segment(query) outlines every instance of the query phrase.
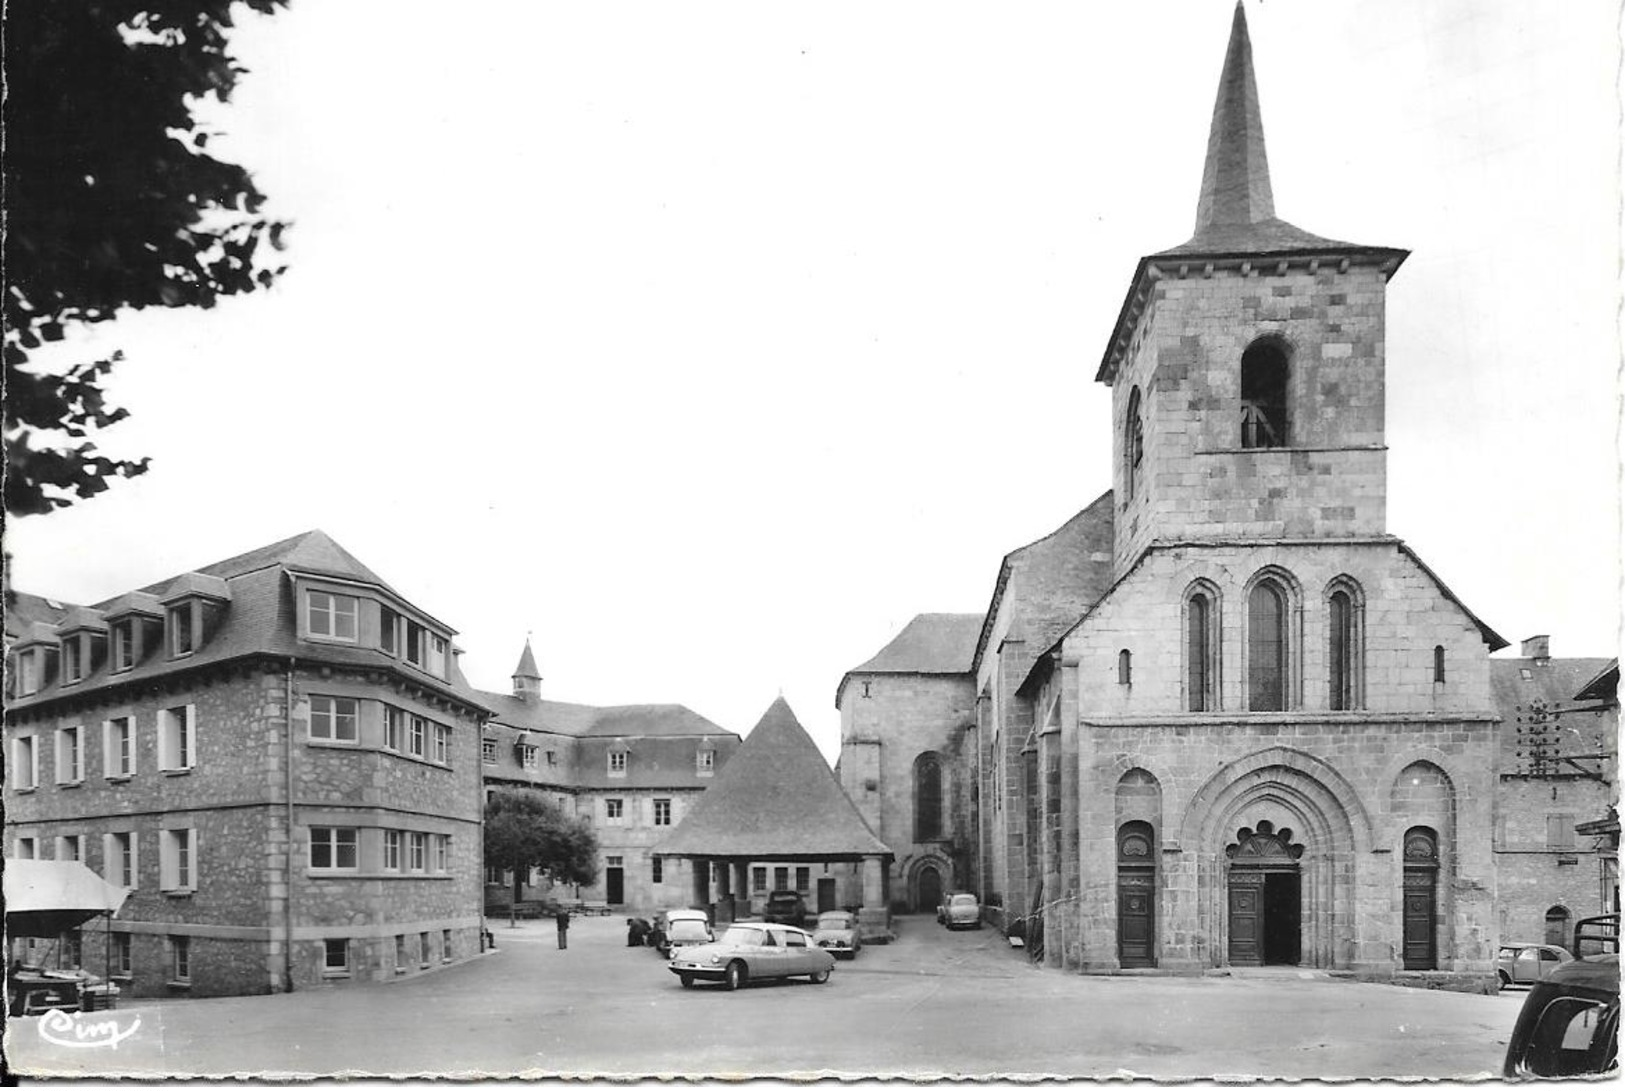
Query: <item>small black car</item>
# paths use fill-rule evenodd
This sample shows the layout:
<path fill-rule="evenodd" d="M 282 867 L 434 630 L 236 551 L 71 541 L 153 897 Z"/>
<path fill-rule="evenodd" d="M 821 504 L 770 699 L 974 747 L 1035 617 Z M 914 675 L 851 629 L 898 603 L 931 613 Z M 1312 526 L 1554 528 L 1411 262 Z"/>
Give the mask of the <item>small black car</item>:
<path fill-rule="evenodd" d="M 1522 1008 L 1509 1043 L 1504 1065 L 1504 1076 L 1512 1079 L 1536 1077 L 1572 1077 L 1610 1072 L 1617 1067 L 1620 1002 L 1620 972 L 1618 950 L 1619 914 L 1583 919 L 1576 924 L 1574 948 L 1580 957 L 1556 967 L 1546 978 L 1534 984 Z"/>
<path fill-rule="evenodd" d="M 801 895 L 793 890 L 773 890 L 769 895 L 762 914 L 764 922 L 789 924 L 798 927 L 802 926 L 807 915 L 807 910 L 805 902 Z"/>

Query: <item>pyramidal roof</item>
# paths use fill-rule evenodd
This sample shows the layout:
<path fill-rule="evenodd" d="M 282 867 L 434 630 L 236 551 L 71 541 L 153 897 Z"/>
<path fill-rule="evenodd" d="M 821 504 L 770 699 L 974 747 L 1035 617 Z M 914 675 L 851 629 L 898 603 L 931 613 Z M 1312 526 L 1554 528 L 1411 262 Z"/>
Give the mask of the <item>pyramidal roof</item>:
<path fill-rule="evenodd" d="M 1166 273 L 1217 264 L 1245 265 L 1267 257 L 1282 265 L 1344 259 L 1379 265 L 1390 278 L 1409 254 L 1405 250 L 1350 243 L 1312 234 L 1276 217 L 1249 33 L 1242 0 L 1237 1 L 1212 117 L 1193 237 L 1182 244 L 1141 258 L 1130 285 L 1096 376 L 1098 382 L 1112 383 L 1156 279 Z"/>
<path fill-rule="evenodd" d="M 1351 245 L 1311 234 L 1276 218 L 1249 34 L 1243 4 L 1238 0 L 1213 112 L 1193 239 L 1163 254 L 1254 252 L 1281 252 L 1299 249 L 1320 250 Z"/>
<path fill-rule="evenodd" d="M 541 680 L 542 676 L 538 668 L 529 639 L 527 638 L 521 657 L 511 677 Z"/>
<path fill-rule="evenodd" d="M 739 857 L 754 859 L 829 859 L 892 855 L 891 850 L 877 838 L 842 789 L 829 765 L 783 698 L 778 697 L 678 826 L 652 849 L 657 855 Z"/>
<path fill-rule="evenodd" d="M 229 579 L 275 565 L 372 583 L 393 591 L 387 583 L 320 529 L 315 529 L 198 569 L 198 573 Z M 167 580 L 142 590 L 157 591 L 167 588 L 174 580 Z"/>

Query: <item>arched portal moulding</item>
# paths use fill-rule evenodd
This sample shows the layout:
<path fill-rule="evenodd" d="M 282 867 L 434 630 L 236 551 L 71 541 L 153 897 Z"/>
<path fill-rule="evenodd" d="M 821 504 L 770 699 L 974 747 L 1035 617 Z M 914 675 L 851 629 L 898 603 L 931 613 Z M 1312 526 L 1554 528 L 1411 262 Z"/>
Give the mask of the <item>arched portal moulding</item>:
<path fill-rule="evenodd" d="M 1182 885 L 1190 892 L 1185 904 L 1169 908 L 1183 918 L 1168 924 L 1196 935 L 1195 948 L 1182 954 L 1197 965 L 1223 965 L 1227 959 L 1229 861 L 1224 852 L 1242 826 L 1253 826 L 1259 817 L 1290 824 L 1306 849 L 1300 863 L 1302 907 L 1302 965 L 1326 967 L 1347 967 L 1361 959 L 1360 926 L 1356 913 L 1359 857 L 1373 845 L 1373 829 L 1367 809 L 1350 783 L 1326 762 L 1293 748 L 1272 747 L 1236 760 L 1215 771 L 1192 796 L 1179 824 L 1179 866 Z"/>

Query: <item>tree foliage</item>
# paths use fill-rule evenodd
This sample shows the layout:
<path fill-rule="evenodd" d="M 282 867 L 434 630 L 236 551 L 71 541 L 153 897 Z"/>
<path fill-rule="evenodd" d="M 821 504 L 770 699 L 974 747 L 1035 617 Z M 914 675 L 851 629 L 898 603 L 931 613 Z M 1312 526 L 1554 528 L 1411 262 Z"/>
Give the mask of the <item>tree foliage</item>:
<path fill-rule="evenodd" d="M 6 291 L 4 297 L 6 508 L 10 514 L 38 514 L 102 492 L 114 477 L 133 477 L 147 470 L 147 461 L 99 457 L 89 436 L 123 418 L 127 411 L 106 405 L 101 386 L 118 355 L 61 369 L 43 370 L 30 354 L 75 328 L 144 307 L 211 307 L 219 297 L 264 288 L 282 271 L 260 261 L 262 243 L 278 248 L 284 225 L 257 215 L 263 199 L 246 170 L 208 154 L 209 132 L 199 125 L 193 110 L 205 98 L 227 99 L 243 70 L 226 51 L 234 10 L 276 11 L 287 0 L 12 0 L 6 5 L 4 129 Z"/>
<path fill-rule="evenodd" d="M 523 874 L 533 867 L 547 872 L 555 882 L 571 885 L 590 885 L 597 880 L 598 839 L 587 819 L 568 814 L 561 805 L 535 791 L 507 790 L 492 793 L 485 810 L 485 857 L 487 865 L 514 871 L 514 901 L 519 900 Z"/>

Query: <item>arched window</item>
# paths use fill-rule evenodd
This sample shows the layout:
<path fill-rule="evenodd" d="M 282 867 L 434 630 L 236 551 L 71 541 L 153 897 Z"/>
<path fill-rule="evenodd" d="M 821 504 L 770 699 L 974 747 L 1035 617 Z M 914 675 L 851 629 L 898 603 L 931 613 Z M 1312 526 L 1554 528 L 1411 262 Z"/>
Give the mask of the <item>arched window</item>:
<path fill-rule="evenodd" d="M 1445 650 L 1443 645 L 1436 645 L 1433 650 L 1433 682 L 1438 683 L 1444 683 L 1446 679 L 1445 672 Z"/>
<path fill-rule="evenodd" d="M 1328 662 L 1329 684 L 1328 707 L 1333 710 L 1353 710 L 1363 705 L 1363 600 L 1357 585 L 1345 577 L 1334 582 L 1327 597 L 1328 617 Z"/>
<path fill-rule="evenodd" d="M 941 764 L 937 754 L 928 752 L 920 755 L 916 760 L 914 769 L 915 823 L 915 842 L 937 839 L 942 836 L 943 789 Z"/>
<path fill-rule="evenodd" d="M 1289 369 L 1286 348 L 1279 338 L 1267 337 L 1254 342 L 1242 355 L 1240 373 L 1241 415 L 1241 447 L 1246 448 L 1273 448 L 1286 446 L 1288 442 L 1287 392 Z"/>
<path fill-rule="evenodd" d="M 1139 389 L 1135 387 L 1130 390 L 1124 421 L 1123 448 L 1123 483 L 1124 501 L 1132 499 L 1136 493 L 1139 467 L 1143 457 L 1143 424 L 1141 414 L 1141 401 Z"/>
<path fill-rule="evenodd" d="M 1218 706 L 1217 636 L 1218 630 L 1217 594 L 1205 585 L 1199 585 L 1187 595 L 1185 612 L 1186 638 L 1186 706 L 1189 711 L 1214 711 Z"/>
<path fill-rule="evenodd" d="M 1255 585 L 1248 597 L 1248 707 L 1250 711 L 1283 711 L 1286 707 L 1287 689 L 1288 617 L 1286 593 L 1274 579 L 1264 579 Z"/>
<path fill-rule="evenodd" d="M 1122 685 L 1129 685 L 1132 681 L 1132 656 L 1129 649 L 1121 649 L 1118 656 L 1118 682 Z"/>

